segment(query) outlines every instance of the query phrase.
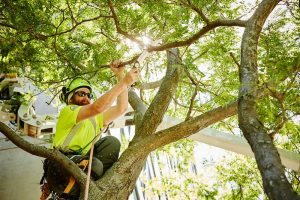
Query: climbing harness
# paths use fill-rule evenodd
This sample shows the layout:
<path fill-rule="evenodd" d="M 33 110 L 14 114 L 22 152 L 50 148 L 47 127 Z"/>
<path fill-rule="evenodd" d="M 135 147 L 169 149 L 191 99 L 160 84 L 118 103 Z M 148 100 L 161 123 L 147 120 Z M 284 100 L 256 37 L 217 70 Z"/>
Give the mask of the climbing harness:
<path fill-rule="evenodd" d="M 97 135 L 96 126 L 96 122 L 95 118 L 91 118 L 89 119 L 93 125 L 95 131 L 95 135 L 93 139 L 90 141 L 83 147 L 75 151 L 69 150 L 67 147 L 77 132 L 77 130 L 81 127 L 80 123 L 74 126 L 68 135 L 63 144 L 59 148 L 60 151 L 69 157 L 69 159 L 70 159 L 76 163 L 77 157 L 84 159 L 82 160 L 78 163 L 78 165 L 84 172 L 87 168 L 87 177 L 85 193 L 87 193 L 88 192 L 90 176 L 91 174 L 92 159 L 94 143 L 96 142 L 103 132 L 107 130 L 108 129 L 103 128 Z M 62 197 L 68 197 L 68 195 L 74 186 L 76 182 L 76 180 L 71 175 L 69 178 L 67 186 L 66 186 L 61 194 L 57 193 L 57 191 L 53 191 L 49 184 L 48 180 L 47 180 L 48 172 L 48 168 L 52 161 L 49 159 L 45 159 L 44 164 L 44 174 L 40 182 L 41 186 L 42 196 L 41 194 L 40 200 L 46 200 L 52 192 L 52 199 L 59 199 Z M 89 160 L 85 159 L 81 156 L 82 152 L 92 143 L 92 148 L 91 146 Z M 47 181 L 43 181 L 46 179 Z"/>
<path fill-rule="evenodd" d="M 76 182 L 73 176 L 70 176 L 68 180 L 68 182 L 66 186 L 64 186 L 64 190 L 62 192 L 54 191 L 53 188 L 51 188 L 47 179 L 48 173 L 48 167 L 53 167 L 53 161 L 49 160 L 51 159 L 46 159 L 44 163 L 44 175 L 40 181 L 42 194 L 41 195 L 40 200 L 45 200 L 52 194 L 51 200 L 52 199 L 54 200 L 64 198 L 68 199 L 68 197 Z M 81 157 L 83 159 L 77 164 L 79 168 L 80 168 L 84 171 L 85 171 L 87 167 L 89 162 L 88 160 Z M 70 160 L 76 162 L 76 159 L 74 160 L 75 157 L 79 155 L 74 155 L 70 157 Z M 58 175 L 62 175 L 64 174 L 60 174 Z M 46 178 L 46 182 L 45 180 Z"/>

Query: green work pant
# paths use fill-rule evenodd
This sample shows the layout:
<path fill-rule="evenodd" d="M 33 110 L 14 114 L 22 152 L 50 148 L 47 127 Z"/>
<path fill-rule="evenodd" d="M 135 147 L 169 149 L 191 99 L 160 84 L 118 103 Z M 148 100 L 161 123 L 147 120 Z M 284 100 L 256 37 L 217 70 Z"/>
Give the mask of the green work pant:
<path fill-rule="evenodd" d="M 97 180 L 118 160 L 120 149 L 120 143 L 118 139 L 112 136 L 106 136 L 97 141 L 94 146 L 93 158 L 92 162 L 91 177 L 93 180 Z M 58 193 L 62 193 L 64 189 L 67 185 L 69 180 L 70 175 L 57 163 L 54 161 L 49 161 L 49 163 L 46 172 L 46 178 L 49 185 L 50 189 Z M 74 162 L 77 163 L 84 159 L 89 159 L 90 150 L 85 156 L 81 155 L 74 155 L 70 154 L 66 155 Z M 67 196 L 70 197 L 66 199 L 78 199 L 80 191 L 79 187 L 76 183 L 71 191 Z"/>
<path fill-rule="evenodd" d="M 103 171 L 103 173 L 98 175 L 101 176 L 99 177 L 95 177 L 95 179 L 98 179 L 99 178 L 118 160 L 120 149 L 120 143 L 118 139 L 113 136 L 107 136 L 100 139 L 100 140 L 95 143 L 94 148 L 93 157 L 98 159 L 102 163 L 103 167 L 101 171 Z M 89 157 L 90 151 L 85 155 Z"/>

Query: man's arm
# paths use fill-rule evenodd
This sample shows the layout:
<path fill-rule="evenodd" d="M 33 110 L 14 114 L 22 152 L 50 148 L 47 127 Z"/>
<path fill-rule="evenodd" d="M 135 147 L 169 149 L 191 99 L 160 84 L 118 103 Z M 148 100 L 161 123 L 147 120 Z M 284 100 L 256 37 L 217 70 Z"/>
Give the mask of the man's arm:
<path fill-rule="evenodd" d="M 114 87 L 99 98 L 93 103 L 88 105 L 82 106 L 78 114 L 76 122 L 78 123 L 79 122 L 85 119 L 87 119 L 96 115 L 104 112 L 108 110 L 111 106 L 116 98 L 119 96 L 117 105 L 119 104 L 121 106 L 116 106 L 116 110 L 125 110 L 128 108 L 122 108 L 124 107 L 124 103 L 126 100 L 126 107 L 127 105 L 127 100 L 128 96 L 127 87 L 130 86 L 137 80 L 139 72 L 136 68 L 134 68 L 129 71 L 122 80 L 117 83 Z M 118 114 L 113 114 L 118 111 L 111 111 L 114 113 L 108 114 L 111 116 L 105 116 L 112 119 L 113 117 L 117 115 Z M 105 117 L 104 116 L 105 123 L 107 123 L 105 119 Z M 120 104 L 118 103 L 121 102 Z"/>
<path fill-rule="evenodd" d="M 116 106 L 114 106 L 105 111 L 103 115 L 104 115 L 104 126 L 107 125 L 115 119 L 120 116 L 127 110 L 128 106 L 128 90 L 127 88 L 123 90 L 123 91 L 117 98 L 117 102 Z M 119 62 L 115 63 L 113 63 L 111 67 L 115 74 L 117 78 L 118 82 L 121 82 L 125 75 L 124 71 L 124 67 L 119 67 L 118 69 Z"/>

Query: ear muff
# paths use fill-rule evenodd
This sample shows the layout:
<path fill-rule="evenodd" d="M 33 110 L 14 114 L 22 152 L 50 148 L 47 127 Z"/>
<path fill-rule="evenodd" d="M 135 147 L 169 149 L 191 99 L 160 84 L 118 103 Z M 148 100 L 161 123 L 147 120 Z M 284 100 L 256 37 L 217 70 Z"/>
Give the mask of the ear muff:
<path fill-rule="evenodd" d="M 66 94 L 66 87 L 63 87 L 61 91 L 61 94 L 59 96 L 60 101 L 64 103 L 66 103 L 66 97 L 67 99 Z"/>
<path fill-rule="evenodd" d="M 62 93 L 65 94 L 68 92 L 65 90 L 67 90 L 65 86 L 62 88 Z"/>

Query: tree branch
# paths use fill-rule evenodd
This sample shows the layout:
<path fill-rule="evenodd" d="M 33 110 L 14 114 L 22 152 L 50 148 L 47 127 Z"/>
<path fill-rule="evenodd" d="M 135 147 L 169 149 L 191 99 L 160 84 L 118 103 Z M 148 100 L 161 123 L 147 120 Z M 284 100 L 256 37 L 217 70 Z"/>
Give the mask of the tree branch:
<path fill-rule="evenodd" d="M 236 26 L 245 27 L 246 25 L 246 21 L 240 20 L 217 20 L 215 21 L 209 22 L 209 23 L 194 35 L 187 39 L 182 41 L 177 41 L 166 44 L 159 46 L 151 46 L 151 45 L 146 49 L 149 51 L 161 51 L 176 47 L 187 46 L 195 42 L 196 41 L 208 32 L 216 28 L 216 27 L 225 26 Z"/>
<path fill-rule="evenodd" d="M 163 79 L 153 82 L 145 83 L 136 84 L 138 85 L 134 86 L 138 89 L 145 90 L 151 89 L 155 89 L 161 86 Z"/>
<path fill-rule="evenodd" d="M 237 101 L 233 101 L 235 102 L 230 103 L 225 106 L 218 107 L 199 116 L 195 117 L 171 127 L 163 130 L 159 131 L 153 135 L 151 135 L 143 140 L 141 145 L 147 144 L 152 152 L 155 149 L 165 145 L 176 141 L 185 137 L 187 137 L 219 121 L 232 116 L 237 113 Z"/>
<path fill-rule="evenodd" d="M 69 66 L 72 67 L 73 67 L 73 65 L 77 67 L 75 70 L 77 70 L 81 71 L 81 70 L 86 68 L 86 66 L 81 63 L 75 63 L 70 59 L 66 57 L 62 52 L 61 54 L 62 50 L 62 49 L 54 43 L 53 49 L 54 47 L 54 52 L 56 53 L 58 57 L 60 57 L 68 63 L 69 63 Z"/>
<path fill-rule="evenodd" d="M 205 34 L 211 30 L 215 29 L 216 27 L 223 26 L 236 26 L 245 27 L 246 25 L 246 21 L 235 19 L 237 20 L 217 20 L 210 22 L 206 19 L 207 18 L 203 15 L 206 21 L 207 21 L 207 25 L 204 27 L 194 35 L 189 38 L 186 40 L 173 42 L 159 46 L 152 46 L 150 45 L 147 49 L 149 52 L 154 51 L 161 51 L 169 49 L 183 46 L 187 46 L 193 43 L 200 38 Z M 118 33 L 123 35 L 126 37 L 144 47 L 144 43 L 142 41 L 137 39 L 137 36 L 129 34 L 129 33 L 125 31 L 121 28 L 119 20 L 117 16 L 111 0 L 108 0 L 108 4 L 110 8 L 115 25 Z M 196 7 L 195 8 L 197 11 Z"/>
<path fill-rule="evenodd" d="M 68 0 L 66 0 L 67 6 L 69 10 L 72 21 L 72 24 L 77 24 L 78 23 L 76 19 L 74 17 L 73 12 L 71 8 Z"/>
<path fill-rule="evenodd" d="M 79 37 L 70 36 L 72 37 L 70 38 L 78 42 L 86 45 L 90 47 L 96 47 L 96 44 L 93 43 L 89 41 Z"/>
<path fill-rule="evenodd" d="M 238 67 L 240 70 L 241 65 L 240 67 L 240 64 L 232 52 L 229 53 L 231 57 L 235 63 Z"/>
<path fill-rule="evenodd" d="M 191 113 L 193 109 L 193 106 L 195 98 L 197 94 L 197 85 L 194 89 L 194 91 L 190 101 L 190 105 L 188 111 L 186 115 L 185 121 L 189 120 L 191 117 Z"/>
<path fill-rule="evenodd" d="M 71 28 L 64 31 L 58 32 L 56 31 L 54 34 L 46 35 L 38 33 L 31 33 L 35 38 L 41 40 L 45 41 L 47 38 L 54 37 L 65 34 L 66 33 L 71 32 L 77 28 L 77 26 L 78 26 L 86 22 L 94 21 L 99 19 L 102 18 L 111 18 L 111 16 L 101 15 L 95 17 L 93 18 L 87 19 L 81 20 L 83 21 L 78 22 L 75 20 L 76 23 Z"/>
<path fill-rule="evenodd" d="M 238 110 L 237 105 L 238 107 L 238 100 L 226 104 L 227 105 L 216 108 L 200 115 L 178 124 L 169 128 L 159 131 L 153 135 L 151 135 L 143 140 L 140 145 L 149 145 L 149 151 L 152 151 L 164 145 L 174 142 L 178 140 L 189 136 L 217 122 L 225 119 L 232 116 L 236 115 Z M 259 88 L 257 98 L 261 98 L 267 95 L 270 95 L 269 91 L 266 86 L 267 84 Z M 287 78 L 283 78 L 282 81 L 283 81 Z"/>
<path fill-rule="evenodd" d="M 180 73 L 180 67 L 181 61 L 179 57 L 179 49 L 173 49 L 167 52 L 168 64 L 165 78 L 164 78 L 160 88 L 156 95 L 154 99 L 147 110 L 140 125 L 136 126 L 136 134 L 144 136 L 153 134 L 161 122 L 166 111 L 172 98 L 172 97 L 176 90 L 179 79 Z"/>
<path fill-rule="evenodd" d="M 135 111 L 134 120 L 137 127 L 140 124 L 145 112 L 146 112 L 147 108 L 138 96 L 133 90 L 129 90 L 129 102 L 132 107 Z"/>
<path fill-rule="evenodd" d="M 119 42 L 119 39 L 115 39 L 109 36 L 108 34 L 104 33 L 104 32 L 101 28 L 100 32 L 96 32 L 96 33 L 100 33 L 101 34 L 111 41 L 117 43 L 115 42 Z"/>
<path fill-rule="evenodd" d="M 86 176 L 83 172 L 78 166 L 59 151 L 55 149 L 49 149 L 45 147 L 32 144 L 23 139 L 18 135 L 4 123 L 0 121 L 0 132 L 4 134 L 7 138 L 17 146 L 27 152 L 33 155 L 41 157 L 48 158 L 54 160 L 62 165 L 64 169 L 74 177 L 80 185 L 82 187 L 84 187 Z"/>

